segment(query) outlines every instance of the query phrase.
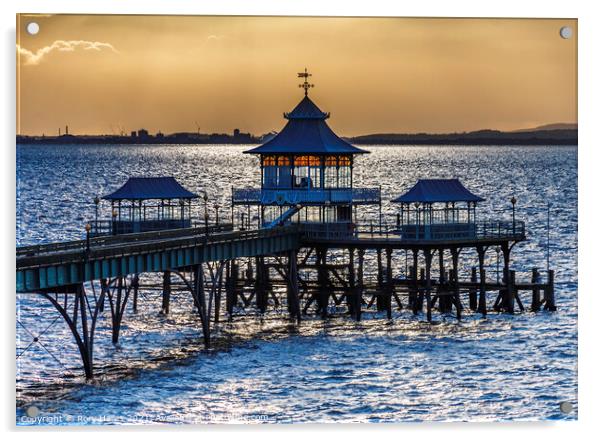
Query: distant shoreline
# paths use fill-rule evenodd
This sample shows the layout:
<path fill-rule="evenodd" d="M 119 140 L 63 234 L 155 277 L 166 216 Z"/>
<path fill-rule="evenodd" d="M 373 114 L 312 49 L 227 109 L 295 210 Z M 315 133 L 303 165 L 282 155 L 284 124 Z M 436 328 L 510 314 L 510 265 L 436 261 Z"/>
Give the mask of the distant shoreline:
<path fill-rule="evenodd" d="M 484 145 L 498 146 L 515 145 L 533 146 L 554 145 L 578 145 L 578 129 L 548 129 L 543 130 L 508 132 L 486 130 L 464 133 L 440 134 L 427 134 L 423 133 L 415 134 L 375 134 L 343 138 L 349 142 L 356 145 Z M 243 134 L 236 136 L 225 134 L 201 135 L 194 133 L 180 133 L 173 135 L 164 135 L 139 137 L 107 135 L 92 136 L 88 135 L 36 136 L 16 136 L 16 144 L 45 144 L 54 145 L 76 144 L 105 145 L 166 144 L 185 145 L 189 144 L 202 145 L 247 145 L 260 144 L 268 140 L 264 137 L 258 137 L 248 134 Z"/>

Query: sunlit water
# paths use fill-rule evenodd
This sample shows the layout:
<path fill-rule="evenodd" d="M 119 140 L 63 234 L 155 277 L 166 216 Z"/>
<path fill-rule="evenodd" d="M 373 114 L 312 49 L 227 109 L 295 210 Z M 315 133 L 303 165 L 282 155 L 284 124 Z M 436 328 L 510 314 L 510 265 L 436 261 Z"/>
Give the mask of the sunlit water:
<path fill-rule="evenodd" d="M 519 279 L 528 279 L 531 267 L 546 269 L 547 205 L 550 201 L 550 267 L 556 270 L 557 313 L 489 314 L 486 319 L 467 310 L 459 324 L 452 315 L 434 314 L 436 324 L 426 324 L 422 315 L 415 317 L 407 310 L 395 311 L 391 322 L 380 314 L 366 313 L 358 324 L 340 313 L 324 321 L 308 315 L 298 327 L 288 323 L 284 306 L 261 318 L 252 314 L 219 325 L 214 336 L 215 346 L 209 353 L 201 348 L 200 325 L 190 297 L 183 292 L 174 294 L 171 315 L 160 317 L 160 291 L 142 291 L 137 315 L 127 310 L 118 347 L 111 345 L 109 312 L 100 317 L 94 348 L 97 379 L 87 384 L 82 378 L 79 356 L 68 328 L 44 299 L 28 295 L 17 295 L 17 424 L 170 423 L 231 422 L 265 423 L 282 422 L 383 422 L 449 420 L 511 420 L 568 419 L 577 418 L 577 147 L 368 147 L 372 154 L 357 159 L 354 182 L 358 186 L 380 186 L 387 201 L 410 187 L 418 178 L 459 177 L 470 190 L 486 198 L 479 211 L 481 218 L 510 218 L 510 196 L 517 197 L 517 217 L 526 221 L 530 240 L 515 247 L 512 263 Z M 259 179 L 257 158 L 242 154 L 244 146 L 17 146 L 17 245 L 82 238 L 85 221 L 94 217 L 93 197 L 116 189 L 130 176 L 173 175 L 191 191 L 207 190 L 212 205 L 217 199 L 224 216 L 229 215 L 230 187 L 256 185 Z M 489 251 L 486 262 L 490 279 L 496 278 L 496 253 Z M 462 257 L 462 277 L 467 277 L 476 257 L 469 253 Z M 402 275 L 405 269 L 403 253 L 394 254 L 394 276 Z M 33 404 L 40 409 L 40 420 L 25 419 L 25 410 Z M 559 402 L 570 401 L 575 409 L 569 414 L 560 413 Z M 395 206 L 385 202 L 382 210 L 394 221 Z M 103 205 L 99 216 L 107 218 L 110 209 Z M 367 208 L 366 218 L 377 213 L 377 208 Z M 367 277 L 374 276 L 369 263 Z M 530 304 L 528 292 L 522 298 Z"/>

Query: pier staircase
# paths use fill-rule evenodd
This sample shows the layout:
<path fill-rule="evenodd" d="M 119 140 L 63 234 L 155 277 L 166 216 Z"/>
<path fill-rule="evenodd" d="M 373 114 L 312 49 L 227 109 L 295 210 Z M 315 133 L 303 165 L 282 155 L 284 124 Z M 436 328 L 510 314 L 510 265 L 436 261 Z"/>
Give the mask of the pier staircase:
<path fill-rule="evenodd" d="M 271 229 L 277 226 L 282 225 L 288 220 L 295 214 L 301 210 L 303 206 L 301 204 L 297 204 L 286 211 L 280 216 L 265 226 L 266 229 Z"/>

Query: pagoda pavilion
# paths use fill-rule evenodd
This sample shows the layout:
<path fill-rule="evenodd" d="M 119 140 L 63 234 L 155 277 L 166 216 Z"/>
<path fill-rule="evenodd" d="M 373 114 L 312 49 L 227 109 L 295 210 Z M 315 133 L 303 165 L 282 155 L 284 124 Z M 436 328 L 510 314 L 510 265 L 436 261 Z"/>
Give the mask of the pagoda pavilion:
<path fill-rule="evenodd" d="M 376 188 L 354 188 L 353 169 L 355 156 L 369 153 L 350 144 L 336 135 L 325 122 L 331 114 L 324 112 L 308 97 L 308 90 L 314 85 L 307 82 L 311 74 L 306 70 L 297 75 L 305 81 L 298 86 L 304 89 L 304 97 L 292 111 L 284 114 L 287 124 L 277 135 L 260 146 L 243 153 L 259 155 L 261 171 L 261 188 L 233 189 L 232 200 L 233 205 L 245 205 L 247 209 L 247 223 L 252 223 L 250 206 L 255 206 L 257 214 L 255 218 L 263 227 L 269 228 L 289 222 L 322 223 L 353 224 L 355 219 L 355 205 L 380 204 L 380 190 Z"/>
<path fill-rule="evenodd" d="M 96 198 L 95 202 L 97 209 L 96 217 L 91 235 L 122 234 L 191 227 L 192 201 L 200 197 L 181 186 L 175 177 L 131 177 L 119 189 L 101 198 L 111 202 L 112 221 L 98 220 L 98 206 L 100 199 Z"/>
<path fill-rule="evenodd" d="M 400 208 L 397 223 L 398 229 L 403 239 L 419 239 L 424 240 L 474 238 L 476 234 L 477 204 L 485 200 L 467 189 L 458 179 L 420 179 L 414 186 L 405 193 L 393 200 L 394 203 L 399 203 Z"/>

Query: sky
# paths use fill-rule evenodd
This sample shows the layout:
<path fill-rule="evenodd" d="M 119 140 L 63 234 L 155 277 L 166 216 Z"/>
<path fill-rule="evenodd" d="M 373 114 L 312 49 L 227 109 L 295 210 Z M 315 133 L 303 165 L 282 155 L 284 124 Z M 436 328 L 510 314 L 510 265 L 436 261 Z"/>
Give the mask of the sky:
<path fill-rule="evenodd" d="M 68 124 L 70 134 L 115 134 L 145 128 L 152 133 L 194 132 L 229 133 L 235 128 L 258 135 L 279 130 L 284 126 L 283 112 L 290 111 L 304 95 L 296 74 L 306 68 L 312 73 L 310 96 L 322 110 L 332 113 L 328 123 L 341 137 L 375 133 L 444 133 L 489 129 L 512 130 L 554 123 L 577 123 L 577 21 L 569 19 L 459 19 L 177 16 L 58 15 L 21 15 L 17 19 L 17 134 L 55 135 Z M 573 27 L 573 39 L 561 39 L 559 31 L 562 26 Z M 40 24 L 37 35 L 29 35 L 25 30 L 30 21 Z"/>

